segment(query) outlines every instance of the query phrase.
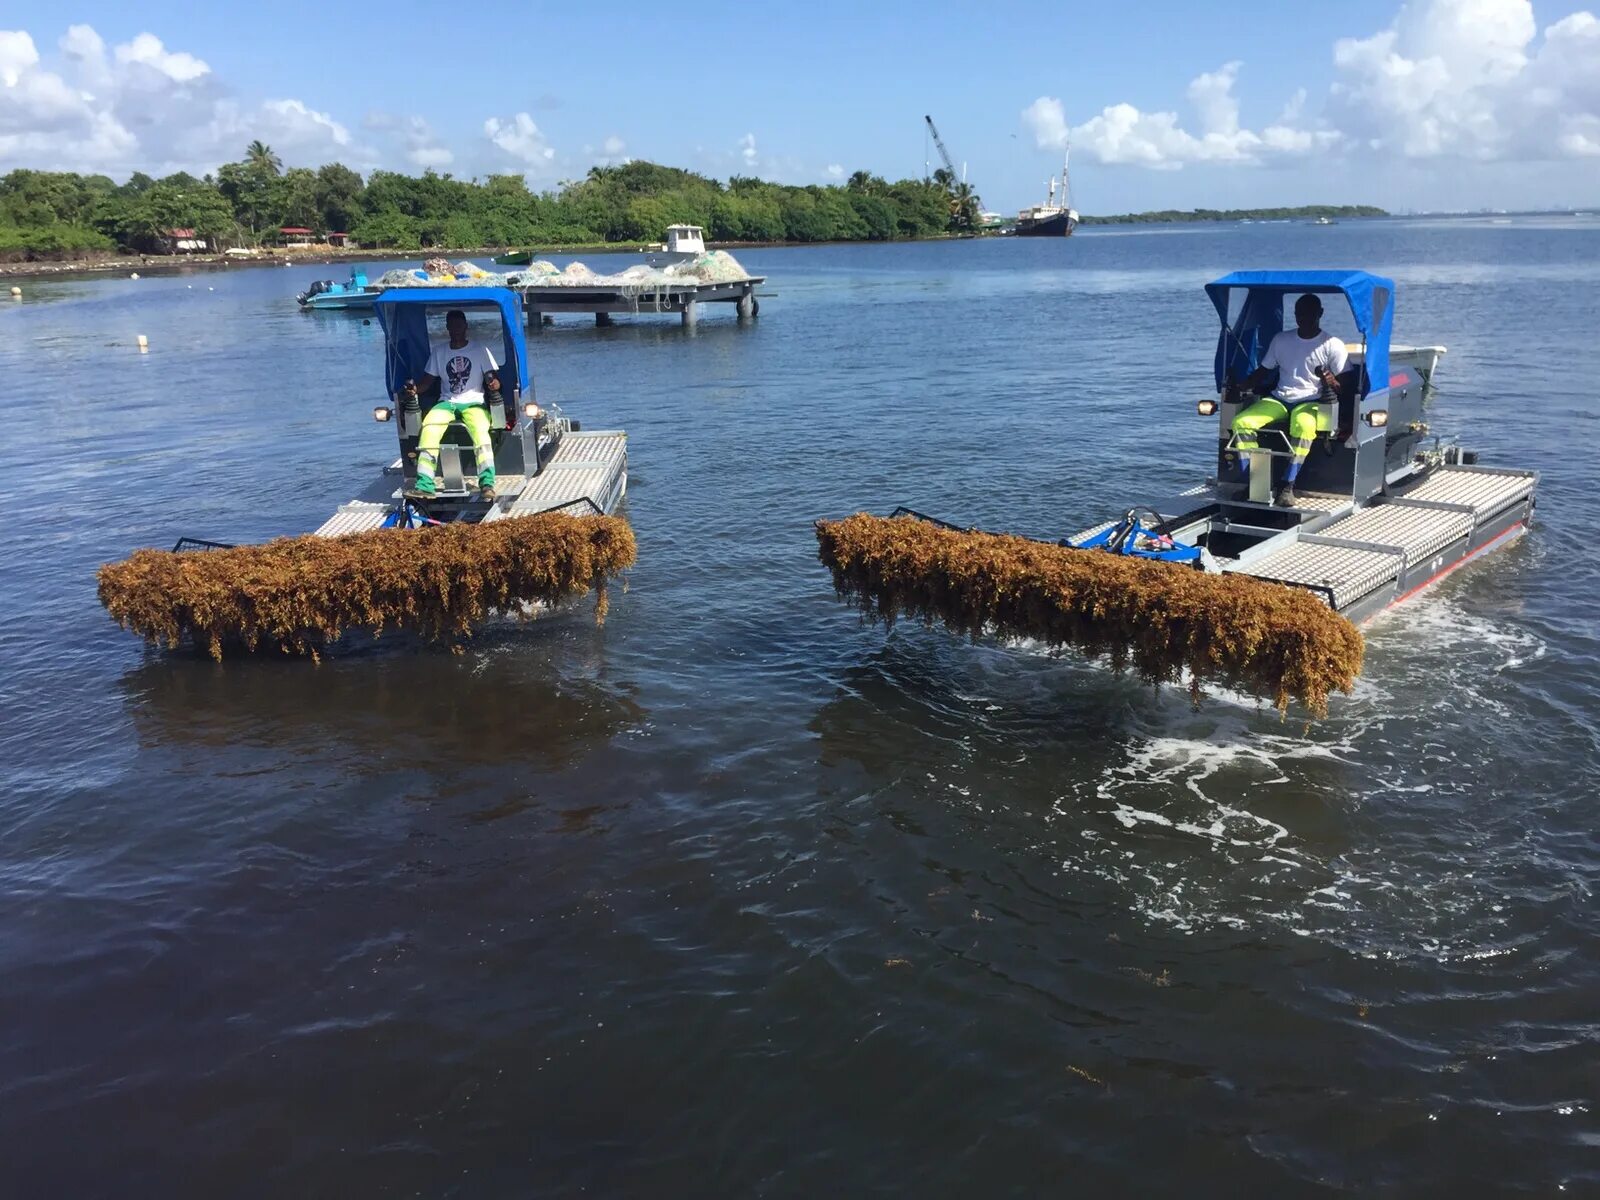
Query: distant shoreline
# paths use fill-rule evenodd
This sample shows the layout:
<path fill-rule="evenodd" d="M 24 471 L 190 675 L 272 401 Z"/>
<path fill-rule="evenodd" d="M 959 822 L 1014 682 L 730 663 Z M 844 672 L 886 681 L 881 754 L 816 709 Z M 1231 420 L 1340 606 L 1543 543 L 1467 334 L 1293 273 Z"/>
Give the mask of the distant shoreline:
<path fill-rule="evenodd" d="M 231 257 L 221 254 L 155 255 L 120 255 L 65 261 L 0 262 L 0 278 L 18 279 L 127 274 L 169 275 L 189 270 L 271 266 L 312 267 L 382 261 L 421 261 L 430 257 L 484 259 L 509 252 L 506 248 L 480 247 L 476 248 L 382 249 L 349 249 L 304 253 L 264 252 L 252 257 Z M 1512 212 L 1390 213 L 1360 205 L 1360 213 L 1321 205 L 1295 209 L 1241 210 L 1199 210 L 1084 217 L 1080 227 L 1182 225 L 1315 220 L 1320 215 L 1336 220 L 1398 219 L 1501 220 L 1510 217 L 1569 217 L 1590 215 L 1588 210 L 1535 210 Z M 724 250 L 805 248 L 823 245 L 884 245 L 979 240 L 1002 236 L 994 233 L 954 234 L 876 242 L 855 240 L 831 242 L 707 242 L 711 248 Z M 586 253 L 642 253 L 656 243 L 616 242 L 540 246 L 535 255 Z M 493 262 L 479 262 L 489 268 Z"/>

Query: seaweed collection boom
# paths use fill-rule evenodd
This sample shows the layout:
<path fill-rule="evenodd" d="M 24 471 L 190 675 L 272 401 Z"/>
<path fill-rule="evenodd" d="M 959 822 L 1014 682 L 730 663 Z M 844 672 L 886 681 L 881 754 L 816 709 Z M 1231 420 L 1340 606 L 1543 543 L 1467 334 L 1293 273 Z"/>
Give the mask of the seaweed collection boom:
<path fill-rule="evenodd" d="M 1362 643 L 1353 625 L 1525 531 L 1535 503 L 1536 472 L 1478 465 L 1476 452 L 1427 433 L 1424 395 L 1443 348 L 1391 347 L 1395 289 L 1392 280 L 1355 270 L 1235 272 L 1205 287 L 1221 321 L 1215 357 L 1216 396 L 1198 401 L 1199 414 L 1219 421 L 1216 475 L 1174 497 L 1153 500 L 1053 544 L 981 533 L 898 510 L 891 519 L 860 516 L 817 526 L 822 554 L 839 590 L 872 614 L 891 618 L 904 611 L 969 631 L 991 629 L 1106 653 L 1154 680 L 1226 681 L 1269 694 L 1281 708 L 1293 697 L 1321 711 L 1331 689 L 1349 689 L 1360 666 Z M 1343 298 L 1361 340 L 1349 346 L 1348 366 L 1316 401 L 1316 434 L 1291 506 L 1271 502 L 1296 455 L 1287 429 L 1271 426 L 1248 438 L 1233 432 L 1235 417 L 1252 399 L 1243 382 L 1257 377 L 1268 343 L 1284 329 L 1285 299 L 1309 293 Z"/>

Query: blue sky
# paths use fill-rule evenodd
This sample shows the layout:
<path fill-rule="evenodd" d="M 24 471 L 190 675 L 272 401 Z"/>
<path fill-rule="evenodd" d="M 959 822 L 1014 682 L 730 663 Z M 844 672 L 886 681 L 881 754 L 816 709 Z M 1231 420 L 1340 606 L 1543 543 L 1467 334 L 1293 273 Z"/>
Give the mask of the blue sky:
<path fill-rule="evenodd" d="M 837 3 L 587 7 L 521 4 L 276 5 L 243 21 L 196 20 L 192 5 L 157 0 L 134 5 L 93 2 L 0 15 L 0 170 L 23 165 L 157 173 L 214 166 L 260 135 L 294 165 L 339 159 L 360 167 L 525 173 L 535 187 L 582 174 L 593 162 L 640 156 L 722 177 L 743 172 L 794 182 L 824 182 L 860 167 L 892 177 L 922 174 L 927 111 L 989 206 L 1008 212 L 1040 198 L 1068 135 L 1074 148 L 1074 202 L 1087 211 L 1339 201 L 1426 208 L 1600 205 L 1600 22 L 1576 5 L 1507 0 L 1347 0 L 1337 5 L 1241 4 L 1219 8 L 1154 0 L 1109 8 Z"/>

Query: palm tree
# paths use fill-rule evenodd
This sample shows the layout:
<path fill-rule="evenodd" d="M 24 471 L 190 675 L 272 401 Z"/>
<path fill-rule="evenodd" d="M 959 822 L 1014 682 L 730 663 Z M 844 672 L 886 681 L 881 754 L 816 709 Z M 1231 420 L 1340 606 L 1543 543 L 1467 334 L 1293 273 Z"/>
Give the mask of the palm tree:
<path fill-rule="evenodd" d="M 977 197 L 973 188 L 965 180 L 954 184 L 950 191 L 950 204 L 952 224 L 956 229 L 969 230 L 975 227 L 981 219 L 978 209 Z"/>
<path fill-rule="evenodd" d="M 282 161 L 269 146 L 258 139 L 249 144 L 246 151 L 246 160 L 253 167 L 263 168 L 268 174 L 275 175 L 279 174 L 282 168 Z"/>

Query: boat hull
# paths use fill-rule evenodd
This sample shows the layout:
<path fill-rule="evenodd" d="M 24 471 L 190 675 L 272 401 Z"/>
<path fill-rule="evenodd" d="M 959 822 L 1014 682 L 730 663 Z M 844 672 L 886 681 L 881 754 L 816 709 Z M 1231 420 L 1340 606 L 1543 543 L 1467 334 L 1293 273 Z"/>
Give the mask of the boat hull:
<path fill-rule="evenodd" d="M 364 292 L 324 293 L 308 298 L 300 302 L 302 308 L 310 310 L 328 310 L 371 309 L 382 289 L 370 289 Z"/>
<path fill-rule="evenodd" d="M 1077 224 L 1070 212 L 1064 211 L 1058 214 L 1040 219 L 1018 222 L 1015 230 L 1016 236 L 1033 237 L 1062 237 L 1071 236 Z"/>
<path fill-rule="evenodd" d="M 1148 507 L 1163 518 L 1161 528 L 1182 543 L 1215 543 L 1221 530 L 1274 525 L 1285 532 L 1262 540 L 1221 564 L 1224 571 L 1311 590 L 1352 622 L 1360 623 L 1422 591 L 1464 565 L 1517 539 L 1529 528 L 1536 504 L 1538 473 L 1514 468 L 1444 465 L 1365 501 L 1322 493 L 1302 495 L 1295 511 L 1250 503 L 1211 483 Z M 1078 545 L 1106 526 L 1097 526 L 1070 539 Z"/>

